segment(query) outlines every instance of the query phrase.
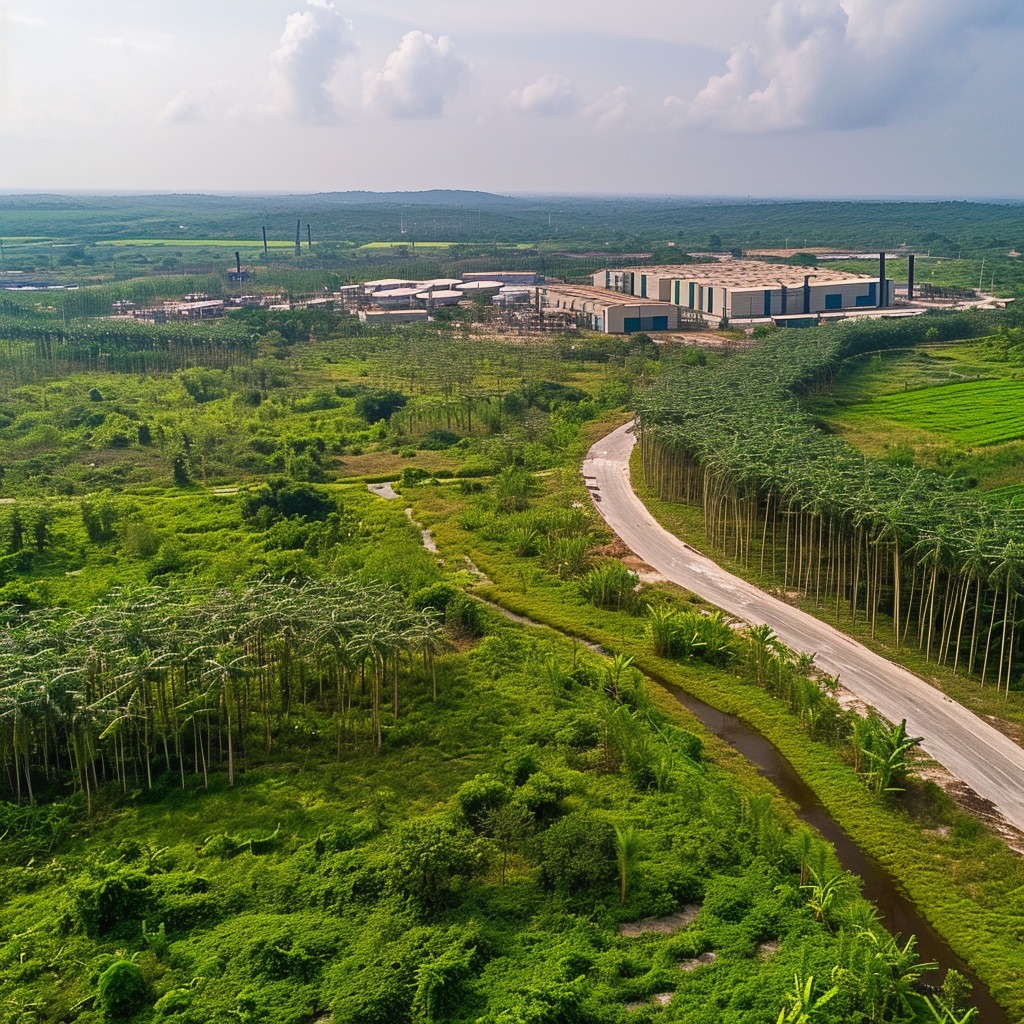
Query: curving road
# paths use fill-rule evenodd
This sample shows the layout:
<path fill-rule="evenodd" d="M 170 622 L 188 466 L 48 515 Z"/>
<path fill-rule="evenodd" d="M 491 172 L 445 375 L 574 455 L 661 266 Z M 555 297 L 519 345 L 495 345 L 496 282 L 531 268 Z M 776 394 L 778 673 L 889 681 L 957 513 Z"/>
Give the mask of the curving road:
<path fill-rule="evenodd" d="M 910 734 L 924 737 L 922 749 L 981 796 L 991 801 L 1011 824 L 1024 830 L 1024 750 L 987 723 L 915 675 L 876 654 L 843 633 L 730 574 L 661 527 L 632 490 L 628 463 L 636 440 L 629 423 L 595 443 L 583 465 L 583 475 L 600 514 L 624 543 L 637 555 L 665 577 L 729 613 L 752 624 L 769 624 L 783 643 L 795 651 L 816 655 L 816 664 L 827 673 L 839 676 L 844 686 L 892 722 L 906 719 Z"/>

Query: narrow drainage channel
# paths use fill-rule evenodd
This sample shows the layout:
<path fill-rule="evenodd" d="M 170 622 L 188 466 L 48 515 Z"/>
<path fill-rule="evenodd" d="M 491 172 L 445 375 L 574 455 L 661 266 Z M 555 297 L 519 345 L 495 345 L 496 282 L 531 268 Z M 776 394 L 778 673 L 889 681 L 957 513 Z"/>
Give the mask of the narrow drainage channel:
<path fill-rule="evenodd" d="M 734 716 L 718 710 L 658 676 L 647 673 L 698 719 L 706 729 L 738 751 L 796 807 L 797 816 L 832 844 L 841 866 L 862 879 L 864 896 L 876 905 L 883 924 L 890 933 L 903 935 L 904 942 L 911 934 L 917 937 L 916 949 L 923 962 L 936 961 L 943 970 L 955 969 L 965 976 L 973 986 L 970 1001 L 979 1011 L 978 1024 L 1011 1024 L 1005 1010 L 996 1003 L 988 988 L 956 954 L 921 914 L 881 863 L 863 851 L 829 813 L 809 785 L 804 782 L 790 763 L 770 741 Z M 520 624 L 553 629 L 489 601 L 483 601 L 507 618 Z M 600 647 L 564 633 L 568 637 L 599 653 L 606 654 Z M 932 972 L 925 980 L 934 985 L 941 983 L 941 975 Z"/>
<path fill-rule="evenodd" d="M 879 862 L 861 849 L 832 817 L 813 791 L 799 776 L 791 764 L 771 742 L 734 716 L 720 711 L 666 681 L 655 678 L 713 734 L 726 742 L 759 768 L 759 772 L 796 806 L 798 818 L 816 830 L 833 845 L 841 866 L 862 879 L 864 896 L 877 906 L 882 923 L 891 934 L 902 934 L 904 941 L 912 934 L 917 936 L 916 950 L 923 961 L 936 961 L 944 969 L 956 969 L 972 983 L 971 1003 L 979 1010 L 979 1024 L 1010 1024 L 1006 1012 L 996 1003 L 987 987 L 953 951 L 946 942 L 917 910 L 915 904 L 902 892 L 893 878 Z M 933 975 L 926 980 L 937 985 L 942 979 Z"/>

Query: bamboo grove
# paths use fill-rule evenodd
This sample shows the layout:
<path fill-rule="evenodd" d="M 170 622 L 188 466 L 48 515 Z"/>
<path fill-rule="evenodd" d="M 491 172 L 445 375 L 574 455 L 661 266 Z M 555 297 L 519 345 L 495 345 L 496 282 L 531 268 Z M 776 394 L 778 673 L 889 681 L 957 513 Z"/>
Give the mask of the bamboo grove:
<path fill-rule="evenodd" d="M 1010 318 L 1002 314 L 930 315 L 903 323 L 879 322 L 779 333 L 717 368 L 669 371 L 646 389 L 638 402 L 644 476 L 662 497 L 702 508 L 708 542 L 748 568 L 856 623 L 869 624 L 873 637 L 884 616 L 896 646 L 915 644 L 928 659 L 1008 692 L 1021 680 L 1024 621 L 1024 508 L 995 506 L 936 472 L 894 465 L 864 456 L 846 442 L 822 432 L 800 409 L 797 396 L 827 384 L 847 358 L 868 352 L 908 346 L 920 341 L 983 336 Z"/>
<path fill-rule="evenodd" d="M 98 786 L 112 782 L 125 791 L 152 787 L 159 772 L 185 786 L 188 772 L 208 782 L 210 770 L 224 765 L 232 785 L 237 764 L 254 746 L 269 753 L 283 729 L 311 728 L 328 734 L 340 757 L 345 744 L 381 749 L 384 718 L 399 719 L 402 685 L 415 677 L 437 688 L 432 666 L 441 638 L 433 612 L 411 610 L 398 590 L 339 579 L 298 584 L 263 581 L 239 593 L 150 588 L 115 595 L 111 602 L 82 613 L 49 608 L 24 612 L 10 606 L 0 613 L 0 758 L 6 770 L 0 782 L 13 800 L 34 802 L 42 790 L 55 794 L 72 787 L 83 792 L 89 808 Z"/>

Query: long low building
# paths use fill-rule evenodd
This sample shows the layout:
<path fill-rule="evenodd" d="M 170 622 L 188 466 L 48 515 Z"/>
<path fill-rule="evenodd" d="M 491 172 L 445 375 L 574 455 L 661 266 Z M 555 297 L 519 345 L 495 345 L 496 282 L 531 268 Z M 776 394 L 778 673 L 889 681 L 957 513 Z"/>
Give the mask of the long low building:
<path fill-rule="evenodd" d="M 771 264 L 751 260 L 723 259 L 714 263 L 627 269 L 604 270 L 594 275 L 594 285 L 601 289 L 644 299 L 654 299 L 706 314 L 713 319 L 752 319 L 780 316 L 804 315 L 853 309 L 884 308 L 892 305 L 895 293 L 894 282 L 884 275 L 884 260 L 880 260 L 880 276 L 876 278 L 860 275 L 842 274 L 832 270 Z"/>
<path fill-rule="evenodd" d="M 542 300 L 546 308 L 575 314 L 580 322 L 591 330 L 611 334 L 676 331 L 683 327 L 698 327 L 704 325 L 703 319 L 694 311 L 682 309 L 676 304 L 654 300 L 632 302 L 622 296 L 614 296 L 605 289 L 579 285 L 547 285 L 540 288 Z"/>

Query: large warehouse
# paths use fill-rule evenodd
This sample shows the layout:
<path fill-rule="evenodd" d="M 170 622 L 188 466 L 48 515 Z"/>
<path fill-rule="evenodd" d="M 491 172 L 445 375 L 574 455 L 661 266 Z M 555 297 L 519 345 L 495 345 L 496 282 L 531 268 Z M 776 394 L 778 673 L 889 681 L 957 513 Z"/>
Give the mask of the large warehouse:
<path fill-rule="evenodd" d="M 758 261 L 739 259 L 723 259 L 713 264 L 693 264 L 602 271 L 594 275 L 595 287 L 640 298 L 667 302 L 717 318 L 746 319 L 814 314 L 891 306 L 895 283 L 884 275 L 884 260 L 880 260 L 880 274 L 878 278 L 840 273 L 832 270 L 769 264 Z"/>

